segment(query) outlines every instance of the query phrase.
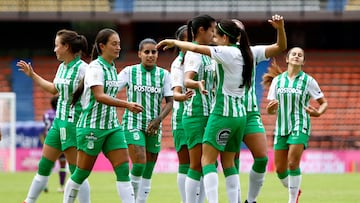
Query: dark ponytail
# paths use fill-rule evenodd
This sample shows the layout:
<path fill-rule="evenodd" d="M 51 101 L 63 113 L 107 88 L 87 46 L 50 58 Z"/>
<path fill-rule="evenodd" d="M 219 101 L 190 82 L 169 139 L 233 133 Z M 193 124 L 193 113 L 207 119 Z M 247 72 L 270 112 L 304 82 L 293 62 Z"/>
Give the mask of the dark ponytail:
<path fill-rule="evenodd" d="M 253 61 L 254 61 L 252 52 L 251 52 L 249 40 L 247 34 L 244 30 L 240 29 L 240 37 L 239 44 L 238 46 L 240 50 L 244 60 L 243 73 L 242 72 L 243 80 L 243 84 L 239 86 L 241 87 L 241 88 L 245 86 L 250 87 L 251 85 L 252 74 L 254 65 Z"/>
<path fill-rule="evenodd" d="M 192 20 L 190 20 L 187 24 L 187 41 L 192 42 L 193 41 L 193 37 L 192 24 Z"/>

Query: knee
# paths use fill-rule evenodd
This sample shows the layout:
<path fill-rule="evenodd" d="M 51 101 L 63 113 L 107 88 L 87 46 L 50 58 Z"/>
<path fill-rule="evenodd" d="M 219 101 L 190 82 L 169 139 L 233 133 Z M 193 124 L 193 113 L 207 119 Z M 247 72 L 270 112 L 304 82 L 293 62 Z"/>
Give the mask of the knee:
<path fill-rule="evenodd" d="M 265 157 L 259 158 L 254 158 L 254 163 L 252 168 L 255 172 L 262 173 L 266 171 L 266 167 L 268 162 L 268 158 L 266 155 Z"/>
<path fill-rule="evenodd" d="M 145 168 L 146 164 L 140 163 L 134 163 L 132 167 L 131 174 L 135 176 L 142 176 L 143 173 Z"/>

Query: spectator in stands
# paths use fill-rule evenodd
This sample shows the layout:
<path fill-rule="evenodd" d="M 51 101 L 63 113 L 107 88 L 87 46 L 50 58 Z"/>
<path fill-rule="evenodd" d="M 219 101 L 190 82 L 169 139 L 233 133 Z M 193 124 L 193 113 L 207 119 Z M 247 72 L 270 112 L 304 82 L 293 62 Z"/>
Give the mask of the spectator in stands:
<path fill-rule="evenodd" d="M 281 74 L 281 70 L 277 65 L 275 61 L 272 63 L 268 73 L 263 76 L 263 84 L 270 87 L 267 98 L 269 102 L 266 108 L 269 114 L 277 114 L 274 142 L 274 148 L 275 152 L 274 156 L 275 162 L 276 172 L 283 185 L 288 188 L 289 194 L 289 203 L 293 203 L 297 202 L 301 192 L 300 188 L 302 176 L 301 175 L 300 163 L 302 154 L 307 147 L 311 129 L 310 122 L 310 116 L 318 117 L 326 111 L 328 104 L 316 80 L 301 70 L 304 63 L 304 50 L 298 47 L 291 48 L 286 56 L 287 70 Z M 310 96 L 320 104 L 318 108 L 309 105 Z"/>
<path fill-rule="evenodd" d="M 262 121 L 256 97 L 255 87 L 256 69 L 257 64 L 270 58 L 278 55 L 284 51 L 287 47 L 287 40 L 284 25 L 284 21 L 283 16 L 277 15 L 277 14 L 267 21 L 277 30 L 277 39 L 276 43 L 269 45 L 264 45 L 250 46 L 253 56 L 254 67 L 252 77 L 252 84 L 245 92 L 244 104 L 247 112 L 247 121 L 243 141 L 251 152 L 254 158 L 254 161 L 249 176 L 249 183 L 247 199 L 244 203 L 251 203 L 256 202 L 256 199 L 264 182 L 268 158 L 267 141 L 264 127 Z M 240 38 L 248 38 L 245 28 L 241 21 L 233 19 L 240 29 L 244 30 L 244 34 Z M 239 153 L 237 153 L 235 157 L 235 165 L 239 170 Z"/>
<path fill-rule="evenodd" d="M 40 140 L 43 145 L 47 134 L 51 127 L 55 117 L 56 113 L 56 109 L 58 98 L 58 96 L 55 96 L 51 98 L 50 102 L 51 106 L 51 109 L 47 110 L 43 115 L 43 121 L 45 126 L 44 128 L 44 132 L 40 134 Z M 64 190 L 64 186 L 66 175 L 66 159 L 64 153 L 62 153 L 59 157 L 58 159 L 60 167 L 59 172 L 59 180 L 60 186 L 57 191 L 59 192 L 63 192 Z M 44 192 L 48 193 L 48 186 L 47 186 L 44 188 Z"/>
<path fill-rule="evenodd" d="M 80 58 L 87 52 L 87 41 L 84 36 L 70 30 L 59 30 L 56 34 L 54 51 L 58 60 L 62 62 L 59 66 L 53 82 L 48 81 L 43 78 L 34 71 L 31 64 L 21 60 L 17 64 L 19 70 L 23 72 L 28 76 L 45 91 L 55 95 L 59 95 L 55 118 L 53 124 L 46 137 L 43 148 L 42 156 L 39 162 L 38 171 L 33 180 L 28 192 L 27 197 L 24 202 L 29 203 L 35 202 L 41 192 L 47 184 L 51 172 L 55 162 L 62 153 L 65 154 L 71 174 L 75 171 L 77 145 L 76 140 L 76 123 L 79 117 L 81 109 L 79 102 L 72 108 L 71 103 L 72 95 L 75 90 L 84 76 L 88 64 Z M 88 181 L 86 181 L 80 191 L 79 202 L 84 203 L 90 202 L 90 190 Z"/>
<path fill-rule="evenodd" d="M 130 157 L 133 164 L 131 171 L 131 179 L 137 203 L 145 203 L 151 189 L 151 179 L 153 172 L 161 147 L 161 140 L 162 136 L 161 125 L 162 120 L 170 113 L 173 105 L 173 93 L 171 90 L 171 80 L 170 73 L 166 70 L 156 65 L 158 57 L 158 52 L 155 47 L 156 43 L 154 39 L 146 38 L 140 42 L 138 52 L 141 63 L 125 67 L 119 74 L 119 78 L 126 87 L 127 98 L 128 102 L 140 102 L 144 107 L 144 111 L 137 115 L 127 110 L 125 110 L 122 120 L 125 135 L 129 150 Z M 165 105 L 162 106 L 163 99 L 165 99 Z"/>
<path fill-rule="evenodd" d="M 220 20 L 217 24 L 215 30 L 214 41 L 217 46 L 209 46 L 175 40 L 165 40 L 160 42 L 158 46 L 165 46 L 164 49 L 175 46 L 191 51 L 209 56 L 217 62 L 216 71 L 215 100 L 213 103 L 202 141 L 202 155 L 201 159 L 202 169 L 204 176 L 204 184 L 207 198 L 209 203 L 218 203 L 218 180 L 216 162 L 219 152 L 222 159 L 222 164 L 226 181 L 226 187 L 229 202 L 238 202 L 239 194 L 239 175 L 234 163 L 235 154 L 240 151 L 240 147 L 246 123 L 246 110 L 243 104 L 243 98 L 246 86 L 250 87 L 253 64 L 253 57 L 248 42 L 247 38 L 243 37 L 244 31 L 239 28 L 232 20 Z M 236 45 L 241 34 L 240 43 Z"/>
<path fill-rule="evenodd" d="M 171 70 L 172 88 L 174 96 L 174 100 L 172 114 L 172 132 L 174 141 L 174 145 L 177 153 L 179 164 L 178 168 L 177 181 L 178 187 L 181 197 L 182 202 L 186 202 L 185 187 L 185 182 L 189 167 L 190 162 L 189 153 L 187 145 L 187 141 L 182 123 L 182 116 L 184 109 L 184 105 L 193 95 L 193 91 L 187 90 L 184 86 L 184 55 L 187 51 L 182 49 L 178 51 L 178 55 L 172 63 L 171 66 Z M 175 33 L 175 39 L 183 41 L 187 41 L 187 25 L 183 25 L 179 27 Z"/>
<path fill-rule="evenodd" d="M 116 112 L 116 107 L 123 107 L 129 109 L 131 112 L 138 113 L 142 111 L 142 107 L 138 104 L 117 99 L 116 96 L 121 86 L 121 81 L 118 80 L 117 73 L 114 60 L 119 57 L 119 53 L 121 49 L 119 36 L 117 32 L 111 29 L 106 28 L 99 31 L 96 37 L 92 52 L 92 60 L 98 55 L 98 57 L 90 63 L 85 75 L 84 79 L 79 87 L 74 94 L 72 104 L 76 104 L 81 96 L 82 111 L 76 129 L 78 148 L 77 157 L 78 157 L 76 169 L 66 183 L 63 202 L 66 203 L 74 202 L 80 187 L 83 182 L 89 176 L 99 154 L 101 150 L 111 163 L 116 176 L 116 185 L 118 193 L 124 203 L 134 203 L 134 195 L 129 176 L 129 163 L 127 145 Z"/>

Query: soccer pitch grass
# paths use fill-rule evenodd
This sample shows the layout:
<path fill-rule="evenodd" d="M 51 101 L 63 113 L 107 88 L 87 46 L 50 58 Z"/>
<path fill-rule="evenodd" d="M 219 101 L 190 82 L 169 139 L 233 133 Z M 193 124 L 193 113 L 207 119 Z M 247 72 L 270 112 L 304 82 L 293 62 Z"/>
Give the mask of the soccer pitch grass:
<path fill-rule="evenodd" d="M 348 174 L 303 174 L 302 189 L 302 193 L 299 202 L 304 203 L 338 203 L 342 202 L 355 203 L 360 203 L 360 197 L 359 193 L 360 183 L 360 173 L 350 173 Z M 5 203 L 21 203 L 26 197 L 27 191 L 35 172 L 8 173 L 0 172 L 0 202 Z M 148 201 L 148 203 L 180 203 L 180 197 L 177 189 L 176 178 L 176 174 L 161 173 L 161 174 L 153 174 L 152 187 Z M 92 203 L 104 203 L 121 202 L 117 194 L 115 186 L 115 175 L 110 172 L 103 173 L 101 172 L 93 172 L 89 178 L 91 190 L 91 197 Z M 267 173 L 265 181 L 262 190 L 257 200 L 260 203 L 283 203 L 287 202 L 288 193 L 277 178 L 275 173 Z M 37 202 L 40 203 L 58 203 L 62 202 L 62 193 L 56 192 L 58 185 L 58 174 L 54 173 L 50 176 L 49 185 L 49 193 L 42 193 Z M 224 178 L 223 174 L 219 172 L 219 202 L 226 203 L 227 201 Z M 240 174 L 242 197 L 242 203 L 247 198 L 248 174 Z"/>

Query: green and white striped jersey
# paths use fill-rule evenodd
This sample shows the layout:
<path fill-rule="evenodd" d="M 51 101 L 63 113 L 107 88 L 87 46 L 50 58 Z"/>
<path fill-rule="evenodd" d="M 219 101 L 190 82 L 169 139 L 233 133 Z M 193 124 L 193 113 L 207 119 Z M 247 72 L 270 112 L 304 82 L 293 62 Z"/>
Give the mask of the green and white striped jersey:
<path fill-rule="evenodd" d="M 292 80 L 288 77 L 288 73 L 287 71 L 274 78 L 270 87 L 267 99 L 271 100 L 275 100 L 275 99 L 279 101 L 279 106 L 277 116 L 275 131 L 275 136 L 284 136 L 288 135 L 293 132 L 302 133 L 310 135 L 311 126 L 310 123 L 310 117 L 305 109 L 309 104 L 310 97 L 316 100 L 324 96 L 318 84 L 315 79 L 310 76 L 302 71 L 300 71 L 296 77 Z"/>
<path fill-rule="evenodd" d="M 71 107 L 72 96 L 85 74 L 88 64 L 82 60 L 78 57 L 77 57 L 68 64 L 61 63 L 58 68 L 56 75 L 53 81 L 54 85 L 57 90 L 59 95 L 57 105 L 56 114 L 56 118 L 62 120 L 67 121 L 72 123 L 77 121 L 81 112 L 81 106 L 79 102 L 73 107 Z"/>
<path fill-rule="evenodd" d="M 184 86 L 184 66 L 183 62 L 184 56 L 183 52 L 180 52 L 179 54 L 172 63 L 171 66 L 171 83 L 172 81 L 171 89 L 173 89 L 176 87 L 181 87 L 183 93 L 187 90 Z M 174 100 L 173 103 L 173 108 L 171 118 L 171 122 L 172 130 L 174 130 L 183 129 L 182 122 L 181 123 L 182 117 L 182 115 L 184 111 L 184 103 L 188 102 L 187 101 L 179 102 Z"/>
<path fill-rule="evenodd" d="M 255 86 L 256 82 L 255 80 L 256 76 L 256 68 L 258 64 L 262 61 L 267 60 L 265 56 L 265 50 L 267 46 L 263 45 L 259 45 L 255 46 L 250 46 L 253 55 L 253 59 L 254 63 L 252 75 L 251 86 L 246 88 L 244 100 L 244 104 L 246 108 L 247 112 L 258 112 L 259 110 L 258 106 Z"/>
<path fill-rule="evenodd" d="M 121 83 L 118 79 L 117 75 L 117 71 L 114 63 L 110 64 L 106 61 L 100 56 L 98 58 L 90 63 L 85 75 L 84 86 L 84 91 L 81 99 L 81 103 L 83 108 L 80 118 L 76 126 L 81 128 L 104 129 L 110 129 L 120 127 L 120 124 L 117 116 L 116 107 L 114 106 L 110 106 L 97 102 L 91 90 L 91 87 L 96 86 L 103 86 L 105 93 L 110 96 L 116 98 L 117 94 L 121 87 Z"/>
<path fill-rule="evenodd" d="M 171 71 L 172 89 L 176 87 L 181 87 L 183 93 L 187 90 L 184 86 L 184 66 L 182 62 L 183 62 L 184 55 L 181 51 L 179 54 L 172 63 L 171 66 Z M 173 100 L 172 121 L 172 130 L 183 129 L 182 122 L 182 116 L 184 109 L 184 103 L 187 101 L 181 102 Z"/>
<path fill-rule="evenodd" d="M 242 101 L 244 94 L 244 88 L 239 88 L 243 82 L 243 75 L 242 77 L 244 63 L 242 55 L 240 49 L 235 46 L 215 46 L 210 48 L 211 56 L 217 63 L 216 72 L 216 90 L 214 102 L 212 106 L 211 113 L 213 114 L 220 115 L 226 117 L 242 117 L 246 115 L 246 111 Z"/>
<path fill-rule="evenodd" d="M 171 79 L 169 71 L 166 70 L 160 67 L 156 66 L 150 71 L 146 70 L 141 64 L 135 64 L 137 65 L 128 66 L 123 69 L 119 74 L 119 80 L 121 81 L 122 87 L 126 86 L 127 101 L 131 102 L 135 102 L 143 106 L 144 108 L 143 112 L 136 114 L 127 109 L 126 108 L 122 119 L 122 123 L 125 130 L 137 129 L 145 131 L 149 122 L 159 116 L 161 112 L 162 108 L 162 101 L 164 97 L 173 96 L 173 93 L 171 89 Z"/>
<path fill-rule="evenodd" d="M 184 68 L 184 72 L 194 71 L 196 74 L 193 80 L 198 81 L 205 80 L 205 89 L 210 93 L 207 95 L 202 94 L 199 89 L 194 89 L 194 94 L 191 98 L 185 105 L 184 110 L 184 114 L 182 115 L 189 116 L 209 116 L 212 102 L 213 98 L 212 92 L 213 88 L 213 82 L 214 78 L 213 76 L 215 68 L 215 65 L 210 57 L 205 55 L 189 51 L 187 51 L 185 55 Z"/>

